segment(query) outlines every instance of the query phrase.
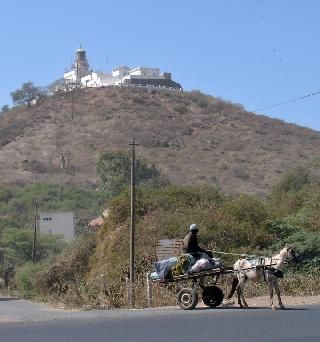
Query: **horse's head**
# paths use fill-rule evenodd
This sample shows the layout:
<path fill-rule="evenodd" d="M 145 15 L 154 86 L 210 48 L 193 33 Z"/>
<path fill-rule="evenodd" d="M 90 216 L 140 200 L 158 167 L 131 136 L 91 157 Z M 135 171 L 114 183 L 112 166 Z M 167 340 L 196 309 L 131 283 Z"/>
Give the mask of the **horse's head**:
<path fill-rule="evenodd" d="M 280 255 L 287 261 L 292 261 L 296 263 L 300 263 L 302 258 L 301 257 L 299 253 L 295 250 L 294 249 L 291 245 L 287 245 L 280 251 Z"/>

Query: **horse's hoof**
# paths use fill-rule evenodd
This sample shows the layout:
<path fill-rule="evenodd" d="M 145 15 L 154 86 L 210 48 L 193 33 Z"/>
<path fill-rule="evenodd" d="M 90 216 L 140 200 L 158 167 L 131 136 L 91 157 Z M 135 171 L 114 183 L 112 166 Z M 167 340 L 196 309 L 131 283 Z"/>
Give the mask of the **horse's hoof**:
<path fill-rule="evenodd" d="M 281 310 L 285 310 L 286 308 L 285 309 L 284 305 L 280 305 L 279 308 Z"/>
<path fill-rule="evenodd" d="M 222 306 L 225 307 L 236 304 L 234 302 L 234 300 L 229 300 L 227 299 L 222 302 Z"/>
<path fill-rule="evenodd" d="M 275 305 L 271 305 L 273 306 L 271 307 L 273 311 L 276 311 L 277 309 Z"/>

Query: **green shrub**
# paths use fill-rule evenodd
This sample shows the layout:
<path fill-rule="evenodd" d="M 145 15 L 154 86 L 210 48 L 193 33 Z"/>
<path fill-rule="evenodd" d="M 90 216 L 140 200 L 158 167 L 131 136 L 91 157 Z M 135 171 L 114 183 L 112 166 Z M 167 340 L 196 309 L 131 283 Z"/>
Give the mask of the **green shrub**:
<path fill-rule="evenodd" d="M 146 103 L 146 100 L 144 98 L 140 97 L 137 97 L 137 96 L 133 98 L 132 102 L 135 104 L 137 104 L 142 105 Z"/>
<path fill-rule="evenodd" d="M 96 163 L 96 170 L 102 181 L 105 190 L 110 198 L 118 195 L 128 187 L 130 183 L 131 171 L 131 161 L 129 153 L 121 151 L 104 151 L 99 156 Z M 157 187 L 162 186 L 169 182 L 161 176 L 159 171 L 156 168 L 154 164 L 148 164 L 147 160 L 140 159 L 136 159 L 136 185 L 138 186 L 144 184 Z"/>
<path fill-rule="evenodd" d="M 52 295 L 65 295 L 69 292 L 73 292 L 74 296 L 80 296 L 80 289 L 83 283 L 83 278 L 88 270 L 90 258 L 96 246 L 96 236 L 90 235 L 74 241 L 65 251 L 55 258 L 54 262 L 50 264 L 47 268 L 38 273 L 37 280 L 37 287 L 40 294 L 45 296 Z"/>
<path fill-rule="evenodd" d="M 272 194 L 276 196 L 276 197 L 280 195 L 285 194 L 289 192 L 296 192 L 302 189 L 305 185 L 310 184 L 310 178 L 309 171 L 305 167 L 299 166 L 290 171 L 284 175 L 280 181 L 273 187 Z"/>
<path fill-rule="evenodd" d="M 45 263 L 35 263 L 29 262 L 21 266 L 16 269 L 15 280 L 15 284 L 17 288 L 19 295 L 25 298 L 31 298 L 37 296 L 39 293 L 37 287 L 37 276 L 38 272 L 42 271 L 47 268 L 48 265 Z"/>
<path fill-rule="evenodd" d="M 297 228 L 285 222 L 276 220 L 277 221 L 268 221 L 266 224 L 267 231 L 274 236 L 281 240 L 281 242 L 286 238 L 292 234 L 297 231 Z"/>
<path fill-rule="evenodd" d="M 268 217 L 268 212 L 266 207 L 262 200 L 259 199 L 254 196 L 250 195 L 241 194 L 230 198 L 230 200 L 225 202 L 224 209 L 231 215 L 239 222 L 246 222 L 251 226 L 260 227 Z"/>

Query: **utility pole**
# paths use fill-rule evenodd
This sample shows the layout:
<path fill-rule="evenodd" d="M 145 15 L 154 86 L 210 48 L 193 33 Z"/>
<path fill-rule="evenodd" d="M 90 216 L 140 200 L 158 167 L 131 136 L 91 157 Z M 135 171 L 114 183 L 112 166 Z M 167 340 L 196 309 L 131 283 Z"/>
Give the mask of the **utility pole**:
<path fill-rule="evenodd" d="M 49 162 L 50 174 L 51 179 L 53 177 L 52 162 L 52 156 L 50 153 L 49 160 Z"/>
<path fill-rule="evenodd" d="M 34 233 L 33 238 L 32 255 L 32 261 L 34 264 L 36 257 L 36 244 L 37 226 L 37 222 L 38 208 L 38 204 L 36 200 L 34 210 Z"/>
<path fill-rule="evenodd" d="M 134 267 L 135 265 L 135 148 L 137 145 L 133 139 L 129 145 L 131 148 L 131 214 L 130 237 L 130 293 L 130 303 L 131 307 L 135 307 L 135 295 L 134 291 L 135 271 Z"/>
<path fill-rule="evenodd" d="M 60 190 L 62 194 L 63 188 L 63 174 L 65 166 L 65 161 L 64 154 L 62 153 L 60 154 L 61 158 L 60 171 Z"/>
<path fill-rule="evenodd" d="M 64 185 L 63 178 L 64 169 L 65 170 L 68 165 L 69 167 L 71 153 L 68 151 L 62 152 L 64 151 L 57 153 L 57 157 L 61 158 L 60 159 L 60 189 L 61 193 L 62 193 Z"/>
<path fill-rule="evenodd" d="M 74 118 L 74 89 L 72 86 L 71 97 L 71 120 L 75 119 Z"/>

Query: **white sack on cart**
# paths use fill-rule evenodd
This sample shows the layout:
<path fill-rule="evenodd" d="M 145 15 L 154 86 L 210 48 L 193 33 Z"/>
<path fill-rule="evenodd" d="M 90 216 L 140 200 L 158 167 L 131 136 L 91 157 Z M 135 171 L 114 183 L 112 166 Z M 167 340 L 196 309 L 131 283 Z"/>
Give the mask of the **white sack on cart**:
<path fill-rule="evenodd" d="M 201 258 L 193 265 L 190 271 L 192 273 L 196 273 L 207 270 L 213 269 L 215 266 L 213 262 L 207 259 Z"/>

